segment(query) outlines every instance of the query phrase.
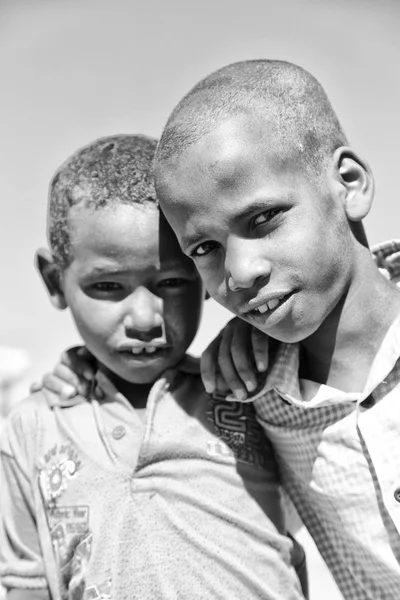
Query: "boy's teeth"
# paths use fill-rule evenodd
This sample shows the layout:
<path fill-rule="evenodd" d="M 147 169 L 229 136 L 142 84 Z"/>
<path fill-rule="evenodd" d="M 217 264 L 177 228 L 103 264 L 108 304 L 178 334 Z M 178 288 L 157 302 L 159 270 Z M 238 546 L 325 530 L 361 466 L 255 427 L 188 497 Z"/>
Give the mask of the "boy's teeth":
<path fill-rule="evenodd" d="M 152 346 L 148 346 L 146 347 L 145 348 L 145 352 L 151 354 L 149 353 L 154 353 L 156 350 L 156 348 Z"/>
<path fill-rule="evenodd" d="M 280 301 L 279 299 L 273 299 L 267 303 L 270 310 L 272 310 L 278 306 Z"/>
<path fill-rule="evenodd" d="M 280 299 L 273 299 L 263 304 L 256 309 L 257 310 L 262 314 L 266 313 L 268 310 L 272 310 L 276 308 L 279 304 L 280 303 Z"/>
<path fill-rule="evenodd" d="M 132 353 L 136 355 L 143 353 L 147 353 L 150 354 L 155 352 L 156 351 L 156 347 L 152 346 L 146 346 L 144 347 L 132 348 Z"/>
<path fill-rule="evenodd" d="M 259 307 L 258 306 L 258 311 L 263 314 L 263 313 L 267 312 L 269 307 L 267 303 L 264 304 Z"/>

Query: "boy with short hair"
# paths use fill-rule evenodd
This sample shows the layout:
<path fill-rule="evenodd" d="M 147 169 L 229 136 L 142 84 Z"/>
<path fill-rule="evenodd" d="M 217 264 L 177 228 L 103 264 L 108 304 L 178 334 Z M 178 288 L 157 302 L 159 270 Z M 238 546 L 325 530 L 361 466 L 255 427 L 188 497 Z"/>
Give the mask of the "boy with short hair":
<path fill-rule="evenodd" d="M 203 390 L 196 362 L 184 355 L 197 330 L 203 299 L 203 287 L 192 262 L 181 253 L 175 237 L 158 208 L 150 167 L 157 142 L 144 136 L 115 136 L 96 141 L 75 153 L 56 173 L 50 185 L 48 234 L 51 250 L 39 250 L 35 259 L 54 306 L 62 310 L 68 307 L 85 344 L 97 359 L 98 371 L 90 398 L 70 408 L 50 408 L 41 392 L 19 404 L 11 414 L 1 439 L 1 575 L 10 599 L 117 599 L 231 598 L 300 599 L 302 594 L 290 561 L 291 543 L 286 535 L 274 458 L 251 407 L 209 399 Z"/>
<path fill-rule="evenodd" d="M 362 224 L 373 199 L 373 177 L 368 165 L 351 148 L 322 87 L 308 72 L 287 62 L 260 60 L 237 63 L 223 68 L 201 81 L 175 108 L 162 134 L 155 161 L 156 186 L 162 209 L 175 232 L 183 251 L 194 261 L 209 294 L 236 315 L 275 340 L 264 392 L 254 403 L 259 419 L 277 452 L 283 484 L 331 570 L 345 598 L 354 600 L 398 598 L 400 586 L 400 408 L 400 291 L 383 276 L 371 258 Z M 215 362 L 221 354 L 218 343 L 212 349 Z M 213 392 L 215 377 L 212 373 L 207 390 Z"/>

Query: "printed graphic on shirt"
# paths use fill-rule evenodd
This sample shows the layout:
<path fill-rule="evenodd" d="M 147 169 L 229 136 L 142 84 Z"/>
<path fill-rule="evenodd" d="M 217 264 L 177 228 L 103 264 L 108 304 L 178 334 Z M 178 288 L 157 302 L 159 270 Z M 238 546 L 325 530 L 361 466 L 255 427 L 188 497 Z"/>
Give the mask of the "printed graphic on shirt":
<path fill-rule="evenodd" d="M 59 506 L 49 509 L 47 514 L 48 522 L 54 551 L 57 563 L 62 570 L 71 559 L 74 551 L 76 547 L 87 534 L 89 526 L 89 506 Z"/>
<path fill-rule="evenodd" d="M 82 465 L 77 452 L 70 443 L 64 444 L 55 444 L 45 455 L 39 466 L 39 483 L 42 494 L 46 504 L 49 507 L 55 506 L 58 500 L 67 487 L 69 480 L 74 477 Z"/>
<path fill-rule="evenodd" d="M 256 419 L 255 413 L 253 405 L 219 400 L 212 400 L 209 405 L 208 416 L 214 424 L 219 436 L 224 443 L 217 447 L 217 444 L 210 445 L 207 449 L 208 454 L 226 454 L 233 453 L 238 461 L 253 465 L 259 468 L 266 468 L 270 465 L 271 455 L 271 449 L 260 425 Z"/>
<path fill-rule="evenodd" d="M 112 581 L 110 577 L 102 583 L 98 584 L 94 584 L 85 588 L 83 600 L 112 600 Z"/>

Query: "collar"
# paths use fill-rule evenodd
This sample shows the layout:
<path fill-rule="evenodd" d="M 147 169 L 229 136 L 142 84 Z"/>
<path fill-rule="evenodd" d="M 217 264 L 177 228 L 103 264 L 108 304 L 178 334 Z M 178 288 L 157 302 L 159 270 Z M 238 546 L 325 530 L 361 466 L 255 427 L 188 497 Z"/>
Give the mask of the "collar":
<path fill-rule="evenodd" d="M 175 367 L 168 370 L 159 377 L 152 385 L 149 392 L 149 397 L 154 394 L 159 395 L 176 388 L 180 383 L 182 379 L 182 375 L 191 375 L 198 376 L 200 373 L 200 360 L 189 355 L 185 355 L 181 362 Z M 131 405 L 123 394 L 119 392 L 111 380 L 104 372 L 98 371 L 95 377 L 90 395 L 90 397 L 102 402 L 113 401 Z"/>

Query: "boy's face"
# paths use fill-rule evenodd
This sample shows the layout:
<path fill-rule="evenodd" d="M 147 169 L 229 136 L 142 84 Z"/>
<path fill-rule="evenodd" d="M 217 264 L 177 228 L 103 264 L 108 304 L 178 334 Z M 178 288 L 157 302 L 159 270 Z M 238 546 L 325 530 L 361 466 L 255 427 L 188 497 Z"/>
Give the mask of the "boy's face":
<path fill-rule="evenodd" d="M 313 182 L 291 158 L 281 159 L 273 149 L 268 124 L 240 115 L 227 121 L 192 145 L 179 156 L 158 167 L 156 177 L 158 193 L 162 207 L 177 236 L 184 252 L 193 259 L 208 291 L 213 298 L 232 312 L 276 339 L 288 342 L 296 342 L 309 336 L 316 331 L 344 294 L 350 281 L 352 265 L 352 236 L 342 201 L 338 197 L 336 181 L 334 186 L 329 175 Z"/>
<path fill-rule="evenodd" d="M 124 380 L 133 383 L 151 383 L 166 369 L 180 361 L 195 335 L 200 319 L 203 293 L 201 282 L 192 262 L 183 255 L 172 231 L 156 206 L 146 205 L 118 205 L 109 209 L 89 210 L 78 206 L 71 210 L 70 220 L 72 261 L 63 274 L 62 283 L 64 297 L 86 346 L 106 368 Z"/>

